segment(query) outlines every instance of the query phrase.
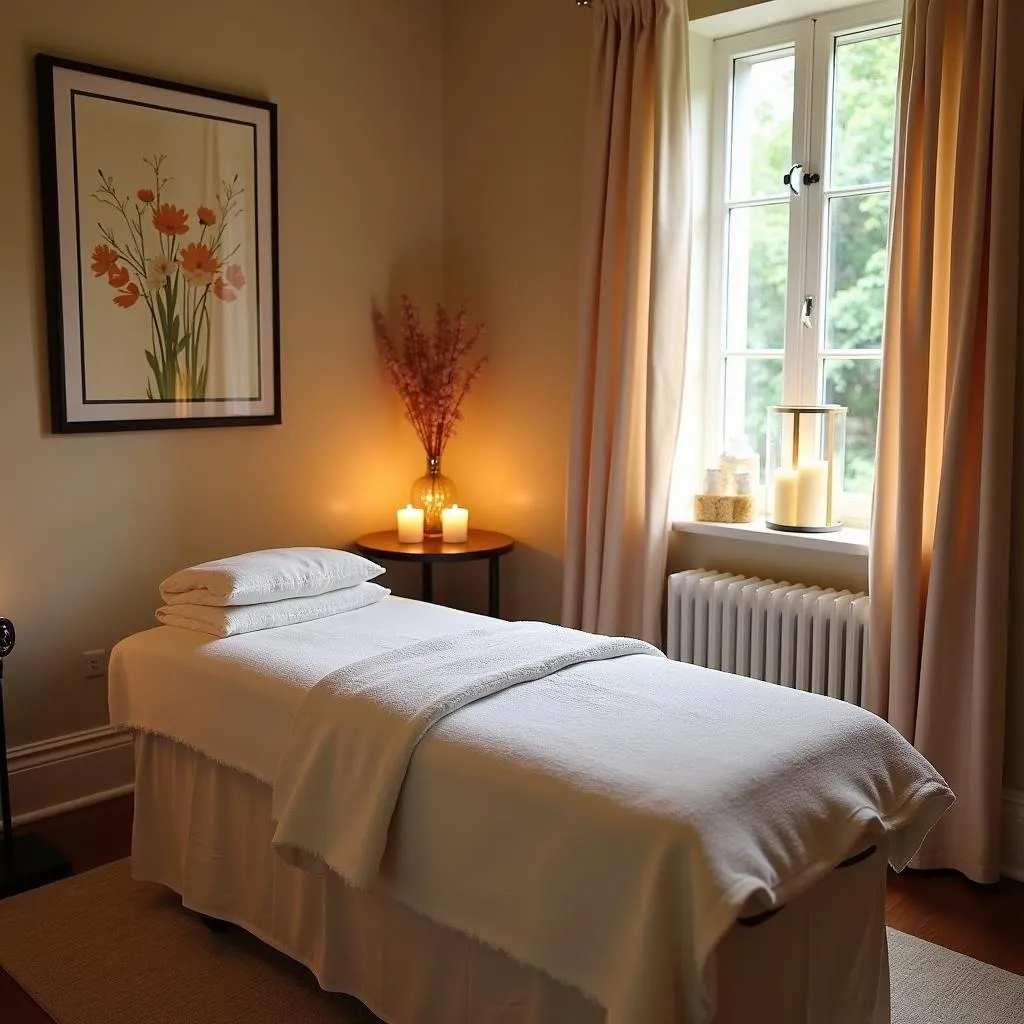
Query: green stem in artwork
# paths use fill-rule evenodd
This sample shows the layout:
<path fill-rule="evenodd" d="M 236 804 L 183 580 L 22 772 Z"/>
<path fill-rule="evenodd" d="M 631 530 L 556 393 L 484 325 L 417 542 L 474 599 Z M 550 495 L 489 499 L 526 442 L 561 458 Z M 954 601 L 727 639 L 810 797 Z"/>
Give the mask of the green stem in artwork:
<path fill-rule="evenodd" d="M 208 378 L 211 334 L 211 325 L 208 306 L 204 306 L 203 311 L 203 317 L 205 322 L 204 341 L 205 349 L 200 371 L 198 385 L 199 392 L 195 397 L 205 398 L 206 388 Z"/>
<path fill-rule="evenodd" d="M 145 268 L 147 260 L 146 262 L 145 240 L 142 221 L 142 209 L 137 206 L 138 215 L 137 219 L 140 254 L 142 258 L 142 263 Z"/>
<path fill-rule="evenodd" d="M 160 396 L 162 389 L 162 371 L 161 367 L 162 341 L 155 317 L 151 316 L 150 322 L 151 332 L 151 349 L 147 349 L 145 353 L 146 359 L 154 378 L 154 383 Z M 152 398 L 152 392 L 147 381 L 147 394 Z"/>
<path fill-rule="evenodd" d="M 209 293 L 210 285 L 206 285 L 201 291 L 197 288 L 197 299 L 192 309 L 191 322 L 192 327 L 190 335 L 189 354 L 189 391 L 191 395 L 195 385 L 199 364 L 200 331 L 202 327 L 202 317 L 205 312 Z"/>

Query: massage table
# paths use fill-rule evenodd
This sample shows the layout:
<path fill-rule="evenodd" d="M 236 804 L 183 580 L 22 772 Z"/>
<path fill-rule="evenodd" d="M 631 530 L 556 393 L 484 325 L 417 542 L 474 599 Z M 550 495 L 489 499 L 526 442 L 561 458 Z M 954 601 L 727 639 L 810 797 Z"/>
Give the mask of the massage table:
<path fill-rule="evenodd" d="M 312 687 L 343 665 L 421 640 L 489 627 L 494 620 L 392 596 L 371 607 L 303 624 L 220 640 L 165 625 L 122 641 L 110 658 L 111 722 L 135 731 L 136 780 L 132 862 L 134 877 L 163 884 L 181 895 L 183 906 L 214 920 L 235 923 L 310 969 L 323 989 L 353 994 L 388 1024 L 616 1024 L 620 1020 L 778 1024 L 886 1024 L 890 1017 L 885 921 L 885 865 L 895 854 L 900 866 L 952 798 L 937 776 L 922 779 L 929 792 L 900 821 L 847 833 L 846 845 L 779 901 L 753 897 L 737 911 L 700 964 L 699 985 L 681 966 L 688 895 L 650 911 L 667 942 L 638 938 L 645 966 L 662 987 L 646 1012 L 602 1005 L 595 985 L 573 984 L 575 942 L 592 959 L 574 977 L 592 976 L 594 950 L 607 949 L 609 973 L 634 943 L 627 929 L 601 929 L 601 909 L 621 895 L 588 877 L 597 856 L 585 827 L 579 830 L 579 871 L 593 897 L 594 914 L 577 898 L 570 918 L 556 920 L 560 954 L 533 962 L 512 950 L 498 919 L 536 901 L 540 949 L 555 920 L 528 887 L 502 892 L 502 877 L 473 859 L 485 837 L 506 827 L 503 810 L 521 800 L 548 799 L 541 779 L 519 770 L 513 792 L 507 775 L 490 777 L 495 754 L 459 738 L 459 722 L 490 721 L 503 702 L 533 700 L 556 676 L 478 701 L 433 728 L 419 745 L 391 825 L 379 874 L 370 885 L 355 885 L 275 849 L 274 781 L 296 717 Z M 654 669 L 679 673 L 679 686 L 700 689 L 770 686 L 669 662 Z M 548 857 L 540 831 L 518 830 L 500 841 L 516 847 L 510 865 Z M 833 709 L 830 699 L 802 694 L 816 715 Z M 429 782 L 439 805 L 426 816 L 420 792 Z M 594 668 L 595 679 L 613 679 L 615 661 Z M 444 800 L 468 809 L 464 822 Z M 585 822 L 589 810 L 565 809 Z"/>

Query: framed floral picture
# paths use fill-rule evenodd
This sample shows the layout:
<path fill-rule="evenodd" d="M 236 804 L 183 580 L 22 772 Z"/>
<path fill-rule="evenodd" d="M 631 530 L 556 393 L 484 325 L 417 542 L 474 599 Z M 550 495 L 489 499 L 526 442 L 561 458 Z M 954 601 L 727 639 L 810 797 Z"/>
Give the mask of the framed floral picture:
<path fill-rule="evenodd" d="M 274 104 L 37 54 L 36 60 L 45 265 L 53 430 L 72 432 L 174 427 L 273 424 L 281 421 L 279 348 L 276 161 L 276 108 Z"/>

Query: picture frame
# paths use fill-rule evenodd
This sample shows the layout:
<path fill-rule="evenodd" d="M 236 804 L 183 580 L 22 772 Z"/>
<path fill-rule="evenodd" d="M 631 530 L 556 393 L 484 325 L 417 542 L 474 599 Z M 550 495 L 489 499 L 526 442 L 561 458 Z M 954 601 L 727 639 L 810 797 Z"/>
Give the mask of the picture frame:
<path fill-rule="evenodd" d="M 274 103 L 41 54 L 35 58 L 38 108 L 42 217 L 52 428 L 56 433 L 279 424 L 281 420 L 277 165 L 277 111 Z"/>

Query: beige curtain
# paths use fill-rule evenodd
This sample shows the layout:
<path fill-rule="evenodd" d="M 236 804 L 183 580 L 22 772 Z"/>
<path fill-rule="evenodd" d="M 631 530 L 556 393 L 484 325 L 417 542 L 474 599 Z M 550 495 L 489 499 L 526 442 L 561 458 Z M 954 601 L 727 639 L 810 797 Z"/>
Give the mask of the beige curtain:
<path fill-rule="evenodd" d="M 958 802 L 933 833 L 913 864 L 918 868 L 953 867 L 979 882 L 998 879 L 1008 635 L 1009 563 L 1014 383 L 1022 320 L 1022 120 L 1024 113 L 1024 2 L 1020 0 L 909 0 L 904 22 L 897 154 L 870 568 L 872 673 L 868 702 L 934 763 L 957 793 Z"/>
<path fill-rule="evenodd" d="M 659 641 L 667 549 L 669 484 L 679 423 L 688 296 L 690 235 L 689 116 L 686 0 L 599 0 L 591 12 L 595 18 L 585 175 L 581 329 L 577 357 L 569 476 L 563 622 L 581 629 Z"/>

